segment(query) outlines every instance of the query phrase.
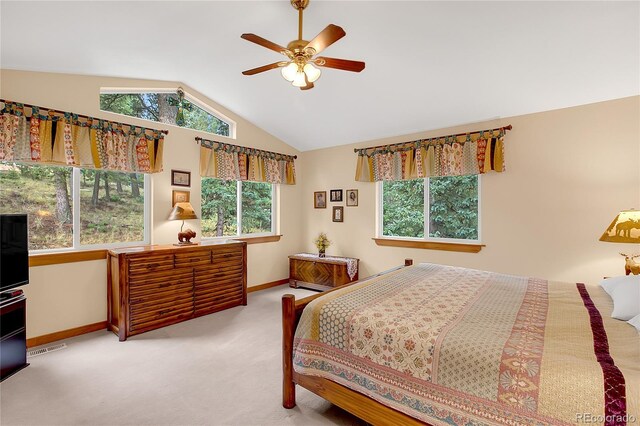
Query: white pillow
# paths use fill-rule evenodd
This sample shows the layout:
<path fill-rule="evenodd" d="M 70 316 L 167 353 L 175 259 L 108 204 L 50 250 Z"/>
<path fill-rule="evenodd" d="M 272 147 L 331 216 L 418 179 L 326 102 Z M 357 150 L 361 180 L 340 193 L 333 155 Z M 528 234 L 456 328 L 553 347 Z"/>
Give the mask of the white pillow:
<path fill-rule="evenodd" d="M 608 278 L 603 280 L 600 285 L 611 297 L 613 289 L 621 285 L 633 285 L 640 286 L 640 275 L 623 275 L 625 276 L 620 276 Z"/>
<path fill-rule="evenodd" d="M 633 326 L 640 332 L 640 314 L 638 315 L 637 315 L 627 322 Z"/>
<path fill-rule="evenodd" d="M 613 289 L 610 294 L 613 300 L 614 306 L 611 316 L 617 319 L 627 321 L 640 314 L 640 283 L 630 282 L 629 283 L 616 285 Z"/>

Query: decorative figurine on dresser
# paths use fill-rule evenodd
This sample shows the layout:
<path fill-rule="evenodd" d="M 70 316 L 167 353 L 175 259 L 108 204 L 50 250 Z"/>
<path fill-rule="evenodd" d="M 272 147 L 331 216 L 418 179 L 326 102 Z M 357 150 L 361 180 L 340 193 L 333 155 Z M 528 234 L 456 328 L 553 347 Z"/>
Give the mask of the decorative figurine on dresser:
<path fill-rule="evenodd" d="M 301 253 L 289 256 L 290 273 L 289 282 L 290 287 L 296 288 L 301 287 L 322 291 L 328 290 L 358 280 L 359 259 L 347 257 L 330 256 L 306 253 Z"/>
<path fill-rule="evenodd" d="M 145 246 L 110 250 L 108 254 L 108 327 L 123 341 L 131 336 L 193 318 L 237 306 L 247 304 L 246 242 L 232 240 L 222 243 L 203 243 L 178 247 L 173 245 L 159 246 Z"/>

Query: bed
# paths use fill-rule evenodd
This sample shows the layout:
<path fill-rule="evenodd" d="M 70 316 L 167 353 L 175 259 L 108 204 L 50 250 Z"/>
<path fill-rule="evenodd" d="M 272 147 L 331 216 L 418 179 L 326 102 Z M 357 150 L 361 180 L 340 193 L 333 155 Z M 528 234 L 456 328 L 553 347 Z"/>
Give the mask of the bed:
<path fill-rule="evenodd" d="M 640 374 L 640 337 L 633 326 L 611 318 L 612 301 L 600 287 L 557 282 L 433 264 L 413 265 L 408 259 L 404 266 L 334 290 L 296 301 L 293 295 L 283 295 L 283 405 L 287 408 L 295 407 L 295 385 L 302 386 L 372 424 L 431 424 L 435 425 L 502 424 L 516 425 L 589 423 L 615 425 L 638 422 Z"/>

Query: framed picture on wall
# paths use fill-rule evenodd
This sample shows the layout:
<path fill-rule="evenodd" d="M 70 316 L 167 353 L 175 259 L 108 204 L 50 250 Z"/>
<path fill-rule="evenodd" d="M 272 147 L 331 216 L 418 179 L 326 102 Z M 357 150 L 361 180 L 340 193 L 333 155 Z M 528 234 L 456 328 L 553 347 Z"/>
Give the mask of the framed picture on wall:
<path fill-rule="evenodd" d="M 315 192 L 314 193 L 314 208 L 326 208 L 326 191 L 317 191 Z"/>
<path fill-rule="evenodd" d="M 183 202 L 190 202 L 190 191 L 174 190 L 172 192 L 172 208 L 176 203 Z"/>
<path fill-rule="evenodd" d="M 335 189 L 330 191 L 330 201 L 333 202 L 339 202 L 343 201 L 343 190 L 341 189 Z"/>
<path fill-rule="evenodd" d="M 190 187 L 191 176 L 191 172 L 187 171 L 171 170 L 171 185 L 176 186 Z"/>
<path fill-rule="evenodd" d="M 334 206 L 333 209 L 333 216 L 332 218 L 333 222 L 343 222 L 344 220 L 344 208 L 341 206 Z"/>
<path fill-rule="evenodd" d="M 350 189 L 346 190 L 346 206 L 358 206 L 358 190 L 354 189 Z"/>

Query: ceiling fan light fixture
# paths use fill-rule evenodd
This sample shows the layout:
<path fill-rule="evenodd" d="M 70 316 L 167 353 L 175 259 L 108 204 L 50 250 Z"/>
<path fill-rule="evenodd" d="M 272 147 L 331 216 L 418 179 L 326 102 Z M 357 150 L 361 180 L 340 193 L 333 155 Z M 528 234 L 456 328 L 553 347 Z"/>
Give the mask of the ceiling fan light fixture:
<path fill-rule="evenodd" d="M 292 82 L 293 82 L 298 72 L 298 67 L 296 63 L 292 62 L 290 62 L 287 66 L 283 67 L 281 71 L 282 75 L 287 81 Z"/>
<path fill-rule="evenodd" d="M 304 66 L 303 70 L 307 77 L 307 80 L 311 83 L 315 82 L 321 75 L 321 70 L 317 68 L 310 63 L 308 63 Z"/>
<path fill-rule="evenodd" d="M 286 56 L 288 60 L 282 61 L 243 71 L 242 75 L 253 75 L 281 67 L 281 75 L 294 86 L 304 90 L 314 89 L 314 82 L 320 78 L 322 70 L 316 67 L 324 67 L 353 72 L 360 72 L 366 67 L 364 62 L 325 57 L 315 57 L 320 53 L 346 35 L 344 29 L 334 24 L 329 24 L 310 41 L 303 39 L 303 11 L 308 5 L 310 0 L 290 0 L 291 4 L 298 12 L 298 38 L 289 42 L 285 47 L 252 33 L 242 33 L 241 38 Z"/>
<path fill-rule="evenodd" d="M 306 77 L 304 72 L 300 71 L 301 72 L 297 72 L 292 82 L 292 85 L 296 87 L 303 87 L 307 85 Z"/>

